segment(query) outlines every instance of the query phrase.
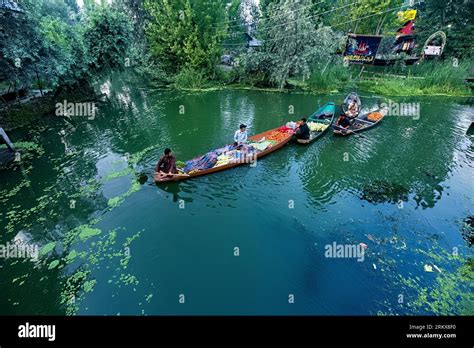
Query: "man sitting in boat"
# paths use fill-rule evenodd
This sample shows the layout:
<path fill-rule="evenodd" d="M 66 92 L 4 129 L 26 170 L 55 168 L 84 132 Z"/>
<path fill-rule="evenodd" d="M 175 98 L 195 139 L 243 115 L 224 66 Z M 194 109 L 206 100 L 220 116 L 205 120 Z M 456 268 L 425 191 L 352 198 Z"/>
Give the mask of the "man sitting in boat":
<path fill-rule="evenodd" d="M 344 133 L 344 130 L 349 128 L 351 126 L 351 122 L 349 118 L 345 113 L 341 113 L 335 124 L 335 127 L 333 127 L 337 130 L 343 131 Z"/>
<path fill-rule="evenodd" d="M 310 130 L 306 122 L 306 118 L 302 118 L 300 121 L 300 123 L 295 132 L 296 139 L 307 140 L 310 138 Z"/>
<path fill-rule="evenodd" d="M 235 132 L 234 137 L 234 146 L 240 146 L 244 144 L 247 140 L 248 135 L 246 130 L 247 126 L 244 124 L 240 124 L 240 129 Z"/>
<path fill-rule="evenodd" d="M 358 104 L 356 100 L 351 100 L 348 105 L 348 108 L 346 112 L 346 115 L 352 118 L 352 117 L 356 117 L 358 113 Z"/>
<path fill-rule="evenodd" d="M 177 174 L 176 162 L 176 158 L 175 157 L 172 153 L 171 149 L 167 148 L 164 151 L 164 156 L 161 157 L 156 167 L 156 175 L 159 179 L 161 176 L 161 178 L 176 174 Z"/>

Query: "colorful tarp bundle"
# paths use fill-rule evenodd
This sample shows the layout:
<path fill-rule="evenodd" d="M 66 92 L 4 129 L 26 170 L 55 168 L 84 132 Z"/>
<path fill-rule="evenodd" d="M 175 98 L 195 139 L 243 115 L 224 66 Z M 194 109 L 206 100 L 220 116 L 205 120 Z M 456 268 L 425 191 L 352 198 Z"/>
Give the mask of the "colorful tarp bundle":
<path fill-rule="evenodd" d="M 204 155 L 199 157 L 195 158 L 186 162 L 184 167 L 183 170 L 184 172 L 188 173 L 195 170 L 201 170 L 208 169 L 213 167 L 217 161 L 218 154 L 214 151 L 209 152 Z"/>
<path fill-rule="evenodd" d="M 185 166 L 183 168 L 183 172 L 189 173 L 192 171 L 196 171 L 208 169 L 214 167 L 218 160 L 219 156 L 235 148 L 231 145 L 227 146 L 211 151 L 202 156 L 196 157 L 191 160 L 185 162 Z"/>
<path fill-rule="evenodd" d="M 257 157 L 257 153 L 264 151 L 278 143 L 286 138 L 288 133 L 294 133 L 291 128 L 283 126 L 277 131 L 272 132 L 267 137 L 263 137 L 258 141 L 240 145 L 239 146 L 229 145 L 222 148 L 211 151 L 202 156 L 200 156 L 186 162 L 183 168 L 184 173 L 193 174 L 194 172 L 208 169 L 219 166 L 225 165 L 231 163 L 253 163 Z"/>

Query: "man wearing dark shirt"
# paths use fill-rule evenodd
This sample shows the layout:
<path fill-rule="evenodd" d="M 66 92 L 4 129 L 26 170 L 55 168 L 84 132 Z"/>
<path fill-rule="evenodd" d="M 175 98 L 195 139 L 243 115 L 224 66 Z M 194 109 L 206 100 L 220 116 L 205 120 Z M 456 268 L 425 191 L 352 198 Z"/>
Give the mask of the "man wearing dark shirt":
<path fill-rule="evenodd" d="M 343 132 L 351 126 L 351 124 L 350 120 L 345 114 L 341 114 L 336 122 L 336 126 L 335 129 L 337 129 L 341 130 L 342 127 L 343 131 L 342 129 Z"/>
<path fill-rule="evenodd" d="M 296 131 L 296 138 L 299 139 L 304 140 L 308 140 L 310 137 L 310 130 L 306 122 L 306 118 L 302 118 L 299 126 Z"/>
<path fill-rule="evenodd" d="M 176 164 L 176 159 L 172 152 L 168 147 L 164 152 L 164 156 L 161 157 L 157 165 L 156 170 L 157 174 L 160 176 L 166 176 L 170 174 L 175 174 L 177 173 Z"/>

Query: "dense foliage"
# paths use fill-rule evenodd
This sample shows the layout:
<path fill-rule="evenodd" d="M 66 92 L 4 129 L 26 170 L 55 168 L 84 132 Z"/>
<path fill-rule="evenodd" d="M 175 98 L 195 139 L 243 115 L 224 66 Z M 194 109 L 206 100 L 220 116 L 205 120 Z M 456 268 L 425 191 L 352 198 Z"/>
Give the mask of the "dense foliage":
<path fill-rule="evenodd" d="M 33 86 L 41 89 L 46 88 L 56 89 L 94 80 L 109 70 L 124 66 L 124 61 L 131 40 L 130 35 L 131 28 L 129 18 L 116 8 L 92 3 L 87 6 L 88 10 L 81 11 L 73 1 L 53 0 L 25 0 L 21 2 L 22 13 L 0 13 L 1 24 L 0 39 L 0 58 L 1 75 L 15 88 Z"/>
<path fill-rule="evenodd" d="M 340 55 L 348 32 L 386 35 L 379 53 L 390 53 L 396 30 L 401 24 L 396 15 L 398 11 L 413 8 L 418 9 L 416 29 L 419 53 L 427 37 L 439 29 L 447 34 L 447 44 L 442 59 L 450 63 L 456 57 L 464 68 L 472 61 L 473 51 L 472 38 L 473 34 L 474 2 L 461 0 L 436 0 L 414 1 L 412 8 L 403 0 L 146 0 L 84 0 L 82 7 L 74 0 L 23 0 L 18 3 L 23 12 L 14 14 L 0 9 L 0 90 L 27 88 L 48 88 L 56 90 L 93 82 L 112 70 L 133 66 L 151 77 L 177 87 L 198 88 L 214 84 L 236 83 L 281 88 L 300 83 L 309 84 L 312 89 L 325 90 L 339 89 L 355 81 L 353 68 L 344 70 Z M 231 67 L 225 69 L 219 65 L 223 53 L 231 57 Z M 461 69 L 446 75 L 454 78 L 448 84 L 459 83 L 459 72 L 465 74 L 468 69 Z M 428 75 L 437 73 L 435 69 L 423 69 L 429 81 L 435 81 Z M 249 46 L 248 38 L 253 38 L 261 44 Z M 443 63 L 439 71 L 447 71 L 449 63 Z M 401 74 L 410 74 L 411 69 L 402 69 Z M 399 67 L 393 67 L 392 72 L 400 73 Z"/>
<path fill-rule="evenodd" d="M 225 31 L 226 16 L 223 1 L 209 0 L 194 1 L 188 0 L 146 0 L 145 7 L 150 16 L 146 29 L 151 54 L 159 61 L 165 71 L 171 74 L 190 73 L 197 72 L 209 78 L 214 78 L 216 66 L 219 61 L 222 50 L 222 42 Z"/>

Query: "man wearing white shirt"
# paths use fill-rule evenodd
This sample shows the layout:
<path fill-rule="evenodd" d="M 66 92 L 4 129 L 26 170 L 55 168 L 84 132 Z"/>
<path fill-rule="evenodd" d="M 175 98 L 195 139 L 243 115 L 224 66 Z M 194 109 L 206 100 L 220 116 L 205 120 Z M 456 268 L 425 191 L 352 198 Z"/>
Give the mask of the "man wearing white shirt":
<path fill-rule="evenodd" d="M 248 127 L 244 124 L 241 124 L 239 128 L 241 129 L 239 130 L 237 130 L 234 135 L 234 146 L 239 146 L 246 142 L 247 140 L 247 133 L 246 128 Z"/>

